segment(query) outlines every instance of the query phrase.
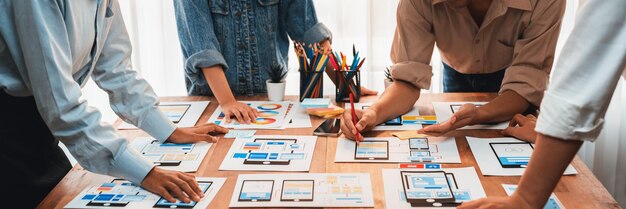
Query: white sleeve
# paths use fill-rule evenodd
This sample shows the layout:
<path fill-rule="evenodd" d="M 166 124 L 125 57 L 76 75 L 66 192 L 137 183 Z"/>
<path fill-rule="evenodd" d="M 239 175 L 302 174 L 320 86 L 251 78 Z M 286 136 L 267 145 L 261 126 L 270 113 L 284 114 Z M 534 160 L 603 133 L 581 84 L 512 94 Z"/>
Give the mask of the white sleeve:
<path fill-rule="evenodd" d="M 552 75 L 552 81 L 545 94 L 541 107 L 541 113 L 537 122 L 536 131 L 542 134 L 563 139 L 584 140 L 595 141 L 602 128 L 605 114 L 616 86 L 626 65 L 626 11 L 626 0 L 589 0 L 580 12 L 575 26 L 562 51 Z"/>

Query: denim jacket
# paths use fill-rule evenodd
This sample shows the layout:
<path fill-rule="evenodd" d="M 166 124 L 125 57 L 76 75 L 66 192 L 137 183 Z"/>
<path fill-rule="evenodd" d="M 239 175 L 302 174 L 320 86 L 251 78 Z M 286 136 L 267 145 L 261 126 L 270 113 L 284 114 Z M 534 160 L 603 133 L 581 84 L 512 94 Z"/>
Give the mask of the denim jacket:
<path fill-rule="evenodd" d="M 265 82 L 269 77 L 266 71 L 274 63 L 287 66 L 289 43 L 290 38 L 300 42 L 315 43 L 331 38 L 331 33 L 323 24 L 318 22 L 312 0 L 178 0 L 174 2 L 178 31 L 185 62 L 185 70 L 187 90 L 189 95 L 213 95 L 200 69 L 220 64 L 223 68 L 230 87 L 234 95 L 250 95 L 266 92 Z"/>

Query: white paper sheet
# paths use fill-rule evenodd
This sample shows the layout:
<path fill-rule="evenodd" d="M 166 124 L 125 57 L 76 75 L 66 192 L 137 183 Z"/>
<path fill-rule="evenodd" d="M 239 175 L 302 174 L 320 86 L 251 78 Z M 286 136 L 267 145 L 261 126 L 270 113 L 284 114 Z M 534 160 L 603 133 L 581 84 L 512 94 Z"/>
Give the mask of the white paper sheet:
<path fill-rule="evenodd" d="M 84 190 L 64 207 L 67 209 L 85 209 L 89 208 L 91 209 L 95 208 L 104 209 L 116 208 L 133 209 L 152 209 L 160 198 L 161 197 L 134 185 L 125 185 L 121 186 L 122 182 L 129 183 L 126 181 L 115 181 L 118 185 L 109 190 L 103 191 L 101 192 L 104 194 L 117 194 L 126 195 L 121 199 L 133 197 L 140 198 L 134 201 L 129 201 L 127 205 L 123 207 L 103 206 L 86 206 L 91 200 L 87 198 L 83 200 L 86 195 L 98 195 L 101 191 L 97 190 L 102 185 L 96 185 Z M 216 178 L 198 177 L 195 179 L 199 182 L 211 182 L 210 186 L 205 193 L 205 196 L 192 208 L 207 208 L 225 182 L 226 178 Z M 110 183 L 109 181 L 104 183 Z"/>
<path fill-rule="evenodd" d="M 386 208 L 395 209 L 409 209 L 430 208 L 434 207 L 411 207 L 410 203 L 406 202 L 400 171 L 433 171 L 430 169 L 382 169 L 382 178 L 386 180 L 383 183 L 385 196 Z M 475 170 L 473 167 L 466 167 L 464 168 L 453 168 L 441 169 L 445 172 L 454 174 L 454 177 L 459 189 L 451 188 L 455 191 L 469 191 L 471 200 L 474 200 L 486 197 L 486 195 Z M 453 207 L 437 207 L 440 208 L 455 208 Z"/>
<path fill-rule="evenodd" d="M 159 107 L 163 112 L 167 116 L 179 127 L 191 127 L 195 126 L 195 125 L 210 102 L 208 101 L 201 101 L 197 102 L 160 102 Z M 117 128 L 120 130 L 133 129 L 138 129 L 133 125 L 123 121 Z M 188 109 L 183 107 L 188 105 Z M 183 108 L 179 112 L 178 108 Z M 182 119 L 180 116 L 182 111 Z M 176 119 L 178 121 L 176 124 Z"/>
<path fill-rule="evenodd" d="M 363 173 L 294 173 L 292 174 L 239 174 L 230 203 L 230 207 L 244 207 L 248 208 L 253 207 L 374 207 L 370 176 L 371 175 Z M 280 201 L 283 194 L 283 180 L 314 180 L 313 195 L 313 201 Z M 248 181 L 253 180 L 273 180 L 273 185 L 270 201 L 239 201 L 242 190 L 242 185 L 244 180 Z"/>
<path fill-rule="evenodd" d="M 219 170 L 256 171 L 309 171 L 312 160 L 317 138 L 316 136 L 293 136 L 283 135 L 279 136 L 275 135 L 257 135 L 251 138 L 236 138 L 219 168 Z M 276 159 L 291 159 L 288 165 L 274 164 L 244 164 L 245 160 L 257 159 L 252 157 L 251 153 L 267 153 L 267 159 L 271 159 L 272 153 L 276 153 Z M 256 139 L 296 139 L 296 145 L 292 146 L 292 142 L 286 140 L 284 146 L 267 146 L 267 141 Z M 255 142 L 262 143 L 258 146 L 247 146 L 248 143 Z"/>
<path fill-rule="evenodd" d="M 556 196 L 554 193 L 552 193 L 548 201 L 544 207 L 544 209 L 565 209 L 565 208 L 558 198 Z M 508 196 L 511 196 L 516 189 L 517 187 L 517 185 L 507 184 L 502 184 L 503 187 Z"/>
<path fill-rule="evenodd" d="M 525 168 L 503 168 L 491 147 L 488 143 L 509 142 L 523 142 L 514 138 L 507 137 L 499 138 L 484 138 L 466 137 L 475 159 L 483 175 L 502 176 L 521 176 L 525 170 Z M 563 175 L 570 175 L 577 174 L 576 170 L 573 166 L 569 165 L 565 171 Z"/>
<path fill-rule="evenodd" d="M 483 105 L 488 102 L 433 102 L 432 104 L 436 114 L 438 123 L 442 123 L 450 119 L 454 113 L 453 114 L 453 109 L 455 110 L 462 105 L 468 103 L 472 103 L 476 105 Z M 508 122 L 509 121 L 495 124 L 482 124 L 466 126 L 459 129 L 504 129 L 508 126 Z"/>
<path fill-rule="evenodd" d="M 297 112 L 288 111 L 290 106 L 293 102 L 278 102 L 256 101 L 239 101 L 245 103 L 246 103 L 255 108 L 261 113 L 261 116 L 257 117 L 257 122 L 249 124 L 239 124 L 235 119 L 231 120 L 231 123 L 226 123 L 220 106 L 218 106 L 211 116 L 208 122 L 214 123 L 223 126 L 227 128 L 238 129 L 264 129 L 277 130 L 284 129 L 289 124 L 287 124 L 294 116 Z"/>
<path fill-rule="evenodd" d="M 422 128 L 422 124 L 414 124 L 392 125 L 384 125 L 384 123 L 377 126 L 372 129 L 373 131 L 377 131 L 398 130 L 418 130 Z M 420 116 L 417 104 L 412 110 L 402 115 L 405 116 Z M 355 103 L 355 109 L 364 109 L 364 106 L 367 107 L 372 105 L 372 103 Z M 351 107 L 350 103 L 346 103 L 345 106 L 346 109 L 351 108 Z"/>
<path fill-rule="evenodd" d="M 292 128 L 308 128 L 312 127 L 310 116 L 306 113 L 305 109 L 301 107 L 300 103 L 296 102 L 290 102 L 290 105 L 292 105 L 285 118 L 289 119 L 288 121 L 287 119 L 279 129 Z"/>
<path fill-rule="evenodd" d="M 174 161 L 180 161 L 180 165 L 176 166 L 158 166 L 164 169 L 185 172 L 196 172 L 212 145 L 212 143 L 201 142 L 194 144 L 192 150 L 189 152 L 173 151 L 150 151 L 148 147 L 150 144 L 154 144 L 159 145 L 158 140 L 150 137 L 140 137 L 135 139 L 131 142 L 130 146 L 139 152 L 151 162 Z"/>
<path fill-rule="evenodd" d="M 410 155 L 409 140 L 403 140 L 393 137 L 366 137 L 365 140 L 378 140 L 389 141 L 389 160 L 380 160 L 354 159 L 355 155 L 355 147 L 356 143 L 352 140 L 341 137 L 338 139 L 336 151 L 335 162 L 356 162 L 389 163 L 412 162 L 409 158 Z M 428 137 L 429 149 L 431 156 L 434 158 L 433 163 L 461 163 L 461 161 L 455 139 L 451 137 L 450 138 L 442 137 Z"/>

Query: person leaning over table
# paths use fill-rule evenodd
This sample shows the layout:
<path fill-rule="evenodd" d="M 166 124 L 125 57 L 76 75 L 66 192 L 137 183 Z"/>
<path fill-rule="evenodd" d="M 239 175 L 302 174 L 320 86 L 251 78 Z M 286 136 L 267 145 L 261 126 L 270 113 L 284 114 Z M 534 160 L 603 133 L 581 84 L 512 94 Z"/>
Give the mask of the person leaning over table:
<path fill-rule="evenodd" d="M 536 137 L 532 136 L 533 119 L 517 116 L 513 123 L 526 124 L 516 128 L 511 127 L 509 133 L 532 142 L 536 139 L 535 147 L 529 163 L 520 181 L 515 193 L 509 197 L 491 197 L 464 203 L 458 209 L 481 208 L 543 208 L 566 168 L 573 158 L 584 141 L 594 141 L 601 132 L 604 122 L 604 117 L 619 80 L 626 74 L 626 14 L 623 10 L 626 6 L 626 1 L 620 0 L 588 0 L 582 7 L 572 32 L 565 44 L 552 76 L 552 81 L 545 94 L 541 107 L 541 112 L 536 122 Z M 532 133 L 521 137 L 518 133 Z"/>
<path fill-rule="evenodd" d="M 131 46 L 117 0 L 84 1 L 64 0 L 53 1 L 25 0 L 14 1 L 0 0 L 0 114 L 4 117 L 0 122 L 0 163 L 3 167 L 3 188 L 0 193 L 4 201 L 3 206 L 13 206 L 17 208 L 34 208 L 55 186 L 72 167 L 64 153 L 58 146 L 59 141 L 63 142 L 82 167 L 92 172 L 124 178 L 172 201 L 176 195 L 183 201 L 198 200 L 203 194 L 191 174 L 164 170 L 156 167 L 128 145 L 127 139 L 118 135 L 113 127 L 100 121 L 100 112 L 88 106 L 87 102 L 81 98 L 81 88 L 90 77 L 102 89 L 108 93 L 112 109 L 124 120 L 139 127 L 161 142 L 188 143 L 217 140 L 208 133 L 228 131 L 214 124 L 187 128 L 178 128 L 155 106 L 160 102 L 151 87 L 145 80 L 137 78 L 137 73 L 130 68 Z"/>
<path fill-rule="evenodd" d="M 443 61 L 443 84 L 444 92 L 499 92 L 499 96 L 482 107 L 466 104 L 446 122 L 424 128 L 419 132 L 434 135 L 442 134 L 467 125 L 510 120 L 513 115 L 533 109 L 539 105 L 545 89 L 552 64 L 561 21 L 565 6 L 565 0 L 519 0 L 513 1 L 499 0 L 400 0 L 397 11 L 397 25 L 391 51 L 393 84 L 388 87 L 379 100 L 366 110 L 355 110 L 359 120 L 356 127 L 350 122 L 352 117 L 350 111 L 343 112 L 342 129 L 347 138 L 353 138 L 357 131 L 367 131 L 377 125 L 409 111 L 419 97 L 421 89 L 427 89 L 431 86 L 432 69 L 429 64 L 435 43 L 438 45 Z"/>
<path fill-rule="evenodd" d="M 318 21 L 312 0 L 250 0 L 240 1 L 218 0 L 176 0 L 174 3 L 179 37 L 185 61 L 185 79 L 189 95 L 214 95 L 222 108 L 228 123 L 231 117 L 236 117 L 239 122 L 246 123 L 253 122 L 256 118 L 257 114 L 256 110 L 243 103 L 236 101 L 234 95 L 252 95 L 266 92 L 265 82 L 269 77 L 265 70 L 276 64 L 287 66 L 290 39 L 309 44 L 318 43 L 325 48 L 331 49 L 331 31 L 322 23 Z M 376 94 L 377 92 L 362 88 L 362 94 Z"/>

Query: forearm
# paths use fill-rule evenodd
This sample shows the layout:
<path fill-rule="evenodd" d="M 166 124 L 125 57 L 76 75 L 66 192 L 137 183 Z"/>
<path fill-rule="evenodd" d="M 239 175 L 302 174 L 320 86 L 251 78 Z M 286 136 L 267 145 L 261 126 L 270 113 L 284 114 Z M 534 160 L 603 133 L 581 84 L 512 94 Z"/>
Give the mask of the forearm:
<path fill-rule="evenodd" d="M 505 91 L 493 100 L 479 108 L 478 115 L 472 123 L 473 124 L 508 121 L 516 114 L 525 112 L 529 108 L 531 104 L 523 97 L 514 91 Z"/>
<path fill-rule="evenodd" d="M 406 82 L 396 80 L 386 89 L 377 102 L 373 104 L 370 108 L 375 111 L 378 117 L 377 118 L 376 124 L 382 123 L 407 112 L 412 109 L 415 103 L 420 96 L 420 89 Z"/>
<path fill-rule="evenodd" d="M 207 68 L 203 68 L 202 71 L 206 80 L 214 95 L 220 104 L 230 103 L 231 102 L 236 101 L 229 86 L 228 82 L 223 69 L 221 65 L 216 65 Z"/>
<path fill-rule="evenodd" d="M 583 141 L 571 140 L 564 140 L 539 134 L 538 135 L 535 148 L 525 172 L 520 181 L 517 189 L 513 196 L 515 198 L 521 198 L 522 201 L 527 203 L 534 208 L 543 208 L 550 195 L 556 186 L 563 173 L 576 154 Z"/>

